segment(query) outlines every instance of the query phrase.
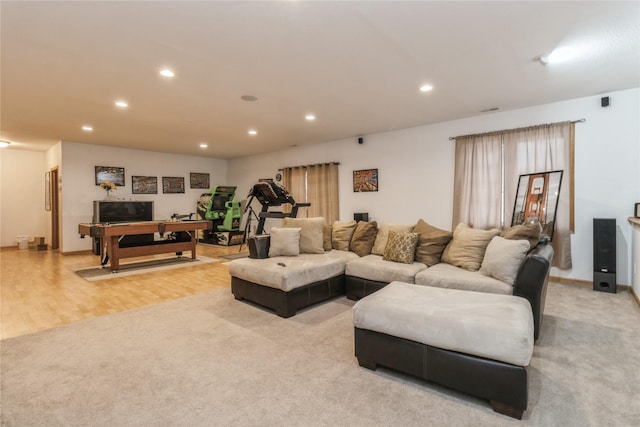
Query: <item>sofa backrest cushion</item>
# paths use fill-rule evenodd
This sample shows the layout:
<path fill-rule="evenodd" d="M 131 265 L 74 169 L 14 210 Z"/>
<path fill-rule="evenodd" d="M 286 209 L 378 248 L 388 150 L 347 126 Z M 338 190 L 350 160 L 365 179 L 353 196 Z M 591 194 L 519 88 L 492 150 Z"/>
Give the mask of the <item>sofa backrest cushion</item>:
<path fill-rule="evenodd" d="M 441 262 L 442 253 L 453 236 L 452 232 L 439 229 L 431 225 L 420 219 L 412 231 L 419 234 L 419 239 L 415 254 L 415 260 L 430 267 Z"/>
<path fill-rule="evenodd" d="M 387 244 L 388 236 L 389 231 L 392 230 L 398 232 L 411 232 L 416 224 L 400 224 L 388 223 L 379 225 L 377 235 L 371 253 L 377 255 L 383 256 Z"/>
<path fill-rule="evenodd" d="M 300 239 L 300 253 L 315 254 L 324 253 L 323 240 L 323 227 L 325 224 L 325 219 L 321 217 L 317 217 L 313 218 L 284 218 L 283 227 L 288 228 L 301 228 Z"/>
<path fill-rule="evenodd" d="M 323 227 L 323 247 L 325 251 L 331 251 L 332 249 L 332 226 L 330 225 L 325 224 Z"/>
<path fill-rule="evenodd" d="M 356 227 L 357 222 L 352 220 L 348 222 L 334 221 L 332 228 L 332 248 L 335 249 L 345 251 L 349 251 L 349 247 L 351 239 Z"/>
<path fill-rule="evenodd" d="M 487 246 L 492 239 L 500 233 L 499 229 L 486 230 L 474 229 L 465 224 L 461 223 L 454 230 L 453 237 L 445 249 L 442 256 L 442 261 L 455 266 L 463 268 L 470 271 L 476 271 L 480 268 Z"/>
<path fill-rule="evenodd" d="M 378 232 L 377 223 L 376 221 L 369 222 L 363 221 L 359 221 L 352 236 L 349 248 L 351 252 L 353 252 L 362 257 L 370 254 L 372 249 Z"/>
<path fill-rule="evenodd" d="M 270 238 L 269 257 L 284 256 L 297 256 L 300 252 L 300 246 L 299 244 L 300 240 L 301 228 L 288 228 L 272 227 L 270 233 L 271 237 Z"/>
<path fill-rule="evenodd" d="M 528 240 L 510 240 L 496 235 L 491 241 L 486 249 L 484 257 L 479 271 L 483 274 L 494 278 L 513 286 L 518 270 L 530 247 Z"/>
<path fill-rule="evenodd" d="M 406 264 L 413 264 L 415 256 L 415 250 L 420 234 L 407 232 L 398 232 L 390 230 L 388 234 L 388 240 L 384 251 L 383 258 L 384 260 L 398 262 Z"/>
<path fill-rule="evenodd" d="M 530 245 L 529 250 L 533 250 L 539 242 L 542 230 L 542 228 L 539 222 L 523 224 L 513 226 L 506 229 L 501 232 L 500 236 L 506 239 L 515 240 L 523 239 L 529 241 Z"/>

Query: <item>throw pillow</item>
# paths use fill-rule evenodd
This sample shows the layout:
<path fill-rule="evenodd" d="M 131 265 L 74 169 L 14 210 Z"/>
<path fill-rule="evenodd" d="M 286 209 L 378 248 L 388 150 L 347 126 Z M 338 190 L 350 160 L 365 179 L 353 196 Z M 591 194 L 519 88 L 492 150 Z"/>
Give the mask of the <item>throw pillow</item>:
<path fill-rule="evenodd" d="M 286 228 L 272 227 L 270 233 L 271 237 L 270 238 L 269 257 L 284 256 L 297 256 L 300 252 L 299 242 L 300 240 L 301 228 Z"/>
<path fill-rule="evenodd" d="M 330 225 L 326 225 L 326 223 L 323 227 L 323 249 L 326 251 L 331 251 L 332 249 L 332 241 L 331 243 L 332 235 L 332 226 Z"/>
<path fill-rule="evenodd" d="M 356 222 L 352 220 L 353 221 L 345 222 L 335 221 L 332 227 L 332 248 L 335 249 L 345 251 L 349 251 L 349 247 L 351 239 L 356 227 Z"/>
<path fill-rule="evenodd" d="M 517 225 L 513 226 L 502 231 L 500 236 L 506 239 L 516 240 L 521 239 L 525 239 L 529 241 L 530 245 L 530 250 L 534 249 L 539 242 L 542 230 L 540 223 L 532 223 Z"/>
<path fill-rule="evenodd" d="M 398 232 L 411 232 L 416 224 L 381 224 L 378 229 L 378 231 L 371 253 L 377 255 L 383 255 L 387 244 L 389 231 L 392 230 Z"/>
<path fill-rule="evenodd" d="M 496 235 L 491 241 L 487 247 L 480 270 L 482 274 L 493 277 L 501 281 L 513 286 L 519 268 L 529 249 L 529 242 L 526 240 L 509 240 Z"/>
<path fill-rule="evenodd" d="M 439 229 L 431 225 L 420 219 L 417 225 L 413 228 L 413 232 L 419 234 L 418 246 L 416 247 L 415 260 L 430 267 L 431 266 L 440 263 L 443 251 L 453 236 L 452 232 Z"/>
<path fill-rule="evenodd" d="M 415 255 L 416 246 L 420 235 L 416 233 L 398 232 L 391 230 L 388 234 L 388 240 L 384 251 L 383 258 L 385 260 L 409 264 L 413 264 Z"/>
<path fill-rule="evenodd" d="M 320 217 L 314 218 L 284 218 L 283 227 L 288 228 L 301 228 L 300 241 L 300 253 L 316 254 L 320 253 L 324 253 L 323 240 L 323 229 L 325 222 L 324 218 Z"/>
<path fill-rule="evenodd" d="M 480 268 L 486 248 L 491 240 L 501 232 L 497 229 L 487 230 L 474 229 L 465 224 L 460 223 L 454 231 L 453 237 L 445 249 L 442 256 L 442 261 L 449 264 L 471 271 L 476 271 Z"/>
<path fill-rule="evenodd" d="M 357 223 L 357 224 L 350 243 L 349 250 L 361 257 L 370 254 L 374 244 L 378 230 L 376 221 L 369 222 L 361 221 Z"/>

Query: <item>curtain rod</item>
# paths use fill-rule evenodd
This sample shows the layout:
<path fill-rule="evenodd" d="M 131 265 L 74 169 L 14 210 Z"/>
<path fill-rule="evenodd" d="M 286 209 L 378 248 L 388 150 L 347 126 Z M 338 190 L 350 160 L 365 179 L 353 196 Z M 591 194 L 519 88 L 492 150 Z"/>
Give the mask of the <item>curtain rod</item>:
<path fill-rule="evenodd" d="M 538 125 L 510 129 L 504 130 L 487 132 L 483 133 L 463 135 L 458 136 L 454 137 L 449 137 L 449 140 L 454 140 L 457 138 L 476 136 L 482 136 L 494 134 L 510 132 L 528 129 L 535 128 L 535 127 L 552 125 L 555 124 L 563 122 L 557 122 L 555 123 L 550 123 Z M 572 123 L 579 123 L 586 122 L 586 119 L 582 118 L 569 122 Z"/>
<path fill-rule="evenodd" d="M 319 163 L 307 165 L 302 165 L 287 167 L 283 168 L 279 168 L 278 171 L 283 171 L 283 169 L 290 168 L 290 169 L 301 168 L 313 167 L 318 166 L 335 164 L 336 165 L 340 165 L 340 162 L 326 162 L 324 163 Z"/>

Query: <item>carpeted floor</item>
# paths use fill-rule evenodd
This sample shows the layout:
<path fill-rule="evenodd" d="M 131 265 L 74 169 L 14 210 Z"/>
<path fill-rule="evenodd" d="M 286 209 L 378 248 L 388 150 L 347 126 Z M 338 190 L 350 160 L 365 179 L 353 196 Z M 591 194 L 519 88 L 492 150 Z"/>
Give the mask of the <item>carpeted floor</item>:
<path fill-rule="evenodd" d="M 193 260 L 189 254 L 188 256 L 173 256 L 166 258 L 155 259 L 144 261 L 137 261 L 121 263 L 118 272 L 112 271 L 108 264 L 104 268 L 98 267 L 83 268 L 75 271 L 75 273 L 89 281 L 105 280 L 113 278 L 146 273 L 193 266 L 208 263 L 216 262 L 219 260 L 199 255 Z"/>
<path fill-rule="evenodd" d="M 227 288 L 132 311 L 109 315 L 1 342 L 1 424 L 8 426 L 341 426 L 636 426 L 640 424 L 640 310 L 628 292 L 613 294 L 598 293 L 585 286 L 550 284 L 542 335 L 536 346 L 530 369 L 529 408 L 520 422 L 493 412 L 487 402 L 384 369 L 372 371 L 359 367 L 353 355 L 352 301 L 342 297 L 301 312 L 287 320 L 248 303 L 235 301 Z"/>

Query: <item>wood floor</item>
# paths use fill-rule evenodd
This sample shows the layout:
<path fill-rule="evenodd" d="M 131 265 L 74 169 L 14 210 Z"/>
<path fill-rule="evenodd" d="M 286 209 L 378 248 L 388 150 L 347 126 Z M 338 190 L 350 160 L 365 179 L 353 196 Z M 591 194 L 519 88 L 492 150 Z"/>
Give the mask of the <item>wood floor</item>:
<path fill-rule="evenodd" d="M 0 251 L 0 340 L 59 326 L 81 320 L 151 305 L 223 287 L 230 287 L 230 279 L 226 259 L 216 258 L 222 255 L 239 253 L 239 246 L 226 247 L 198 244 L 196 253 L 221 261 L 201 265 L 90 282 L 77 275 L 75 270 L 99 265 L 99 257 L 92 254 L 64 255 L 52 250 L 40 251 L 5 248 Z M 143 257 L 124 260 L 128 262 L 170 257 L 170 253 L 151 257 Z"/>

